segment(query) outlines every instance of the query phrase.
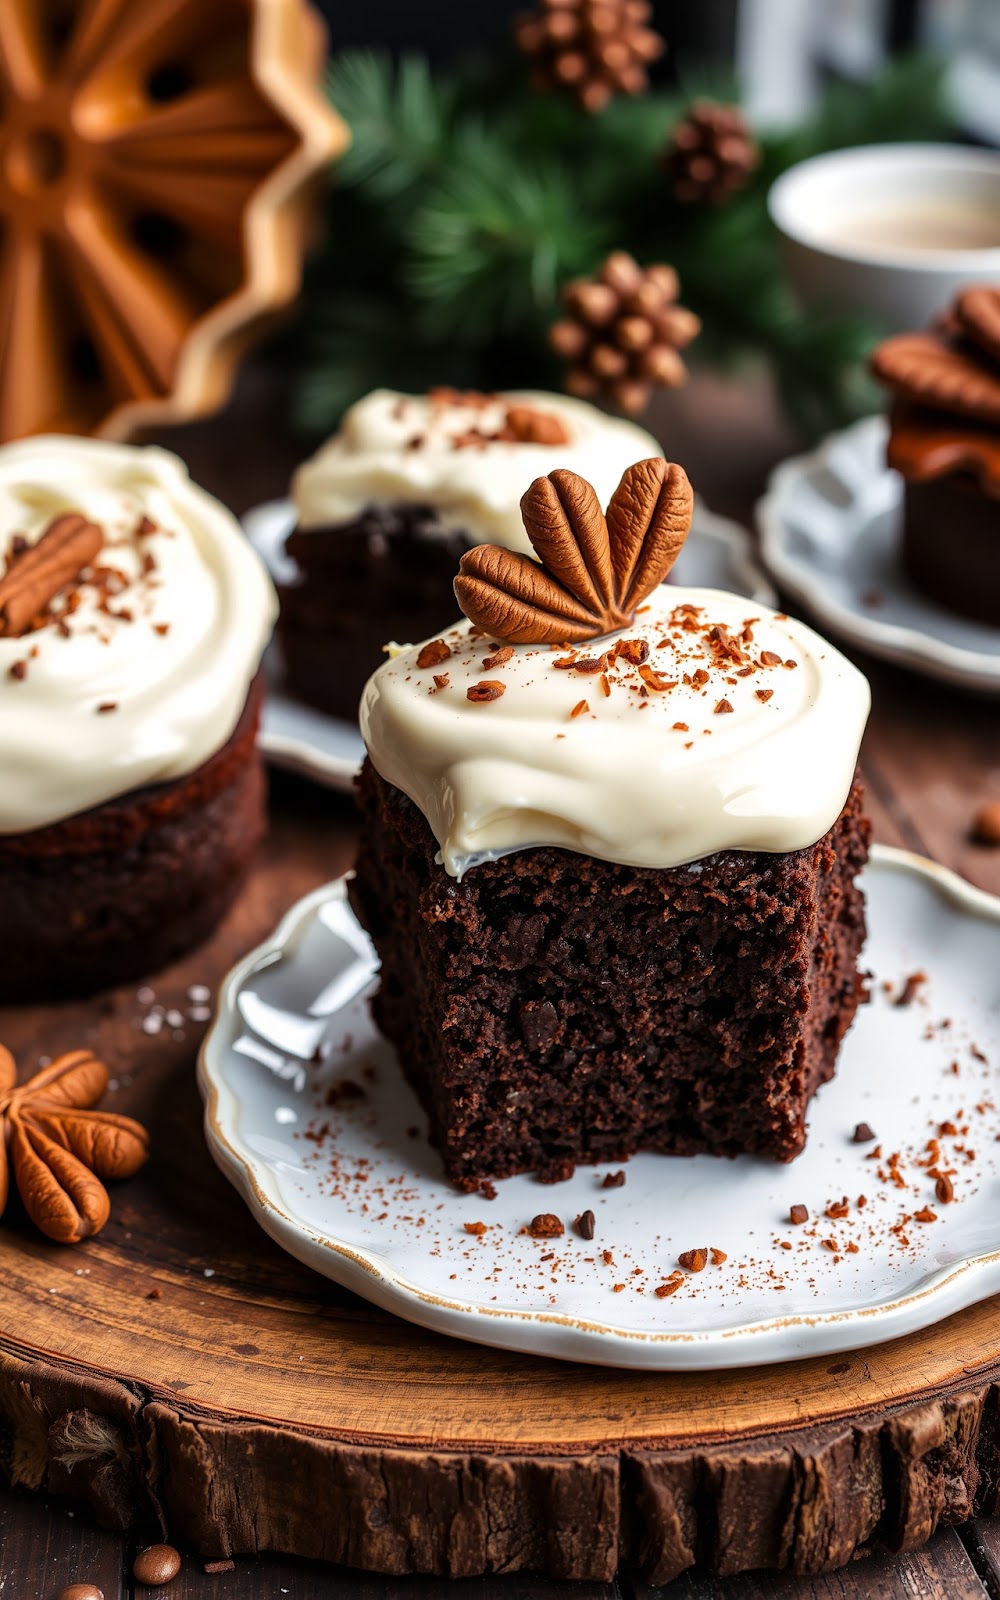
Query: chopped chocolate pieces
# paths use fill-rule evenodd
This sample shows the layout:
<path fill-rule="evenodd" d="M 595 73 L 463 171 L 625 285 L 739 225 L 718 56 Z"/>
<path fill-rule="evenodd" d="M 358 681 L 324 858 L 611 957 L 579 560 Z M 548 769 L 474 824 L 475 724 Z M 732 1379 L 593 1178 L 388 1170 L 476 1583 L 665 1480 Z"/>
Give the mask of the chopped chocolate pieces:
<path fill-rule="evenodd" d="M 589 710 L 588 702 L 584 699 L 576 703 L 570 713 L 570 718 L 574 719 L 585 713 Z"/>
<path fill-rule="evenodd" d="M 626 639 L 619 641 L 615 647 L 615 654 L 634 665 L 638 665 L 647 661 L 650 653 L 648 641 L 641 639 Z"/>
<path fill-rule="evenodd" d="M 479 1237 L 485 1234 L 487 1230 L 487 1225 L 481 1221 L 473 1221 L 463 1223 L 465 1232 L 471 1235 Z"/>
<path fill-rule="evenodd" d="M 866 1122 L 859 1122 L 855 1127 L 852 1137 L 852 1143 L 859 1144 L 869 1143 L 875 1140 L 877 1136 Z"/>
<path fill-rule="evenodd" d="M 506 685 L 496 680 L 485 680 L 478 684 L 471 685 L 466 692 L 466 696 L 469 701 L 476 703 L 483 703 L 493 701 L 501 697 L 505 693 Z"/>
<path fill-rule="evenodd" d="M 96 710 L 98 714 L 105 714 L 113 712 L 118 708 L 118 701 L 106 701 L 98 704 Z"/>
<path fill-rule="evenodd" d="M 760 661 L 763 666 L 777 666 L 782 664 L 782 659 L 779 655 L 772 651 L 766 650 L 762 650 L 760 654 Z"/>
<path fill-rule="evenodd" d="M 416 664 L 418 668 L 423 669 L 435 666 L 450 658 L 452 653 L 450 648 L 443 639 L 438 638 L 430 641 L 422 647 L 417 657 Z"/>
<path fill-rule="evenodd" d="M 536 1214 L 526 1230 L 534 1239 L 562 1237 L 565 1231 L 563 1224 L 559 1218 L 551 1213 Z"/>
<path fill-rule="evenodd" d="M 929 1223 L 937 1220 L 937 1215 L 928 1206 L 924 1206 L 913 1214 L 913 1219 L 920 1223 Z"/>
<path fill-rule="evenodd" d="M 575 1221 L 576 1230 L 581 1238 L 588 1241 L 592 1240 L 595 1235 L 595 1217 L 593 1211 L 587 1209 L 577 1217 Z"/>
<path fill-rule="evenodd" d="M 795 1225 L 801 1225 L 808 1221 L 809 1215 L 807 1207 L 802 1204 L 794 1204 L 790 1206 L 789 1217 L 789 1221 Z"/>
<path fill-rule="evenodd" d="M 971 833 L 973 840 L 978 843 L 992 846 L 1000 845 L 1000 800 L 985 804 L 979 809 L 974 817 Z"/>
<path fill-rule="evenodd" d="M 723 698 L 718 701 L 715 707 L 715 713 L 718 714 L 732 713 L 734 709 L 731 704 L 727 699 Z"/>
<path fill-rule="evenodd" d="M 609 1173 L 604 1176 L 601 1186 L 604 1189 L 611 1189 L 625 1186 L 626 1175 L 624 1170 L 620 1170 L 614 1173 Z"/>
<path fill-rule="evenodd" d="M 27 677 L 28 666 L 27 661 L 23 659 L 18 659 L 11 664 L 8 670 L 8 674 L 10 678 L 16 681 L 22 681 Z"/>
<path fill-rule="evenodd" d="M 676 680 L 670 680 L 647 665 L 639 665 L 638 672 L 646 687 L 658 693 L 667 692 L 676 687 Z"/>
<path fill-rule="evenodd" d="M 898 1007 L 905 1007 L 911 1004 L 922 986 L 927 982 L 927 974 L 922 971 L 916 971 L 908 975 L 901 991 L 893 1003 Z"/>
<path fill-rule="evenodd" d="M 722 1265 L 728 1258 L 727 1253 L 716 1247 L 711 1247 L 710 1252 L 710 1258 L 713 1265 Z"/>
<path fill-rule="evenodd" d="M 935 1183 L 935 1195 L 939 1203 L 944 1204 L 951 1203 L 954 1198 L 954 1189 L 951 1179 L 947 1174 L 942 1173 L 937 1176 Z"/>
<path fill-rule="evenodd" d="M 759 701 L 765 702 L 773 696 L 773 690 L 769 689 L 759 689 L 754 692 Z"/>
<path fill-rule="evenodd" d="M 560 418 L 554 414 L 524 404 L 507 406 L 504 429 L 498 437 L 512 442 L 545 444 L 558 446 L 570 443 L 570 436 Z"/>
<path fill-rule="evenodd" d="M 662 1298 L 667 1297 L 675 1293 L 681 1286 L 684 1281 L 683 1276 L 678 1273 L 659 1285 L 654 1289 L 654 1293 L 657 1298 Z"/>
<path fill-rule="evenodd" d="M 218 1574 L 235 1570 L 235 1562 L 231 1559 L 221 1559 L 204 1563 L 203 1570 L 207 1575 Z"/>
<path fill-rule="evenodd" d="M 699 1247 L 679 1253 L 678 1260 L 679 1265 L 688 1271 L 695 1273 L 701 1272 L 705 1268 L 708 1257 L 708 1253 L 706 1247 Z"/>
<path fill-rule="evenodd" d="M 503 665 L 513 657 L 514 651 L 511 645 L 502 645 L 489 655 L 484 658 L 481 664 L 483 670 L 491 670 Z"/>

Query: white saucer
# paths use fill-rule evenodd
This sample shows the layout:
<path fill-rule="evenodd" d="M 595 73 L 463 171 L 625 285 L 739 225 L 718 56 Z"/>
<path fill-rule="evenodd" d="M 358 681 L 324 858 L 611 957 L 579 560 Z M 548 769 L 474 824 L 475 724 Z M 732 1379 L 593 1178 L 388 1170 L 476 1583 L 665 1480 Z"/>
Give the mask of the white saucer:
<path fill-rule="evenodd" d="M 709 1370 L 830 1353 L 911 1333 L 1000 1290 L 1000 1146 L 992 1100 L 1000 1057 L 1000 902 L 921 858 L 877 847 L 865 875 L 870 931 L 864 962 L 873 970 L 872 1003 L 862 1008 L 844 1046 L 838 1072 L 813 1104 L 807 1150 L 791 1165 L 642 1154 L 627 1162 L 624 1187 L 601 1188 L 607 1168 L 580 1168 L 569 1182 L 544 1187 L 526 1175 L 496 1183 L 496 1199 L 459 1194 L 445 1181 L 421 1113 L 388 1045 L 377 1037 L 367 1009 L 376 962 L 338 881 L 311 894 L 291 911 L 271 939 L 237 966 L 226 981 L 199 1065 L 210 1150 L 264 1229 L 296 1258 L 405 1319 L 476 1342 L 609 1366 Z M 715 1245 L 726 1262 L 686 1276 L 676 1294 L 656 1297 L 683 1251 Z M 923 1162 L 942 1122 L 960 1131 L 941 1136 L 941 1165 L 953 1170 L 954 1201 L 942 1205 Z M 536 1240 L 521 1231 L 537 1213 L 555 1213 L 566 1225 L 564 1238 Z M 893 1004 L 906 978 L 920 968 L 929 975 L 909 1006 Z M 876 1131 L 885 1160 L 871 1160 L 873 1144 L 851 1142 L 861 1121 Z M 576 1235 L 573 1219 L 589 1208 L 597 1219 L 593 1243 Z M 806 1205 L 811 1222 L 792 1227 L 789 1208 Z M 847 1219 L 823 1215 L 846 1194 Z M 936 1220 L 905 1222 L 927 1205 Z M 886 1161 L 896 1153 L 899 1188 Z"/>
<path fill-rule="evenodd" d="M 356 725 L 315 711 L 284 692 L 280 646 L 274 642 L 264 659 L 269 690 L 262 715 L 259 741 L 264 754 L 276 765 L 299 771 L 335 789 L 350 790 L 365 751 Z M 776 598 L 767 577 L 753 557 L 748 534 L 734 522 L 718 516 L 697 503 L 691 532 L 673 571 L 677 581 L 686 585 L 731 590 L 763 604 L 776 605 Z M 243 518 L 244 530 L 276 581 L 289 582 L 296 576 L 296 565 L 284 554 L 284 544 L 296 520 L 292 503 L 286 499 L 267 502 L 250 510 Z"/>
<path fill-rule="evenodd" d="M 786 460 L 776 468 L 756 511 L 764 560 L 777 581 L 807 607 L 826 629 L 870 652 L 970 690 L 1000 694 L 1000 630 L 969 620 L 936 605 L 913 587 L 903 571 L 898 555 L 903 480 L 885 464 L 887 420 L 874 415 L 829 438 L 813 452 Z"/>

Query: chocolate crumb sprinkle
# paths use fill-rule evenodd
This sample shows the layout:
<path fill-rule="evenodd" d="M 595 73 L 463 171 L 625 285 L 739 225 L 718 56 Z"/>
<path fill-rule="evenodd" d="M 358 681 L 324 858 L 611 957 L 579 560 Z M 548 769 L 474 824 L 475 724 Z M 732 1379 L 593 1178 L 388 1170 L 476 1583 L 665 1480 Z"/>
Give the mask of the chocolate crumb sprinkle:
<path fill-rule="evenodd" d="M 576 1218 L 575 1225 L 577 1232 L 582 1239 L 589 1241 L 595 1237 L 595 1217 L 593 1211 L 587 1209 Z"/>
<path fill-rule="evenodd" d="M 693 1273 L 701 1272 L 705 1268 L 708 1258 L 708 1251 L 704 1246 L 678 1253 L 678 1262 L 681 1267 Z"/>
<path fill-rule="evenodd" d="M 877 1136 L 867 1123 L 862 1121 L 856 1125 L 852 1136 L 852 1143 L 859 1144 L 869 1143 L 875 1140 Z"/>
<path fill-rule="evenodd" d="M 419 669 L 423 669 L 435 666 L 450 658 L 452 653 L 450 648 L 443 639 L 433 639 L 423 646 L 416 659 L 416 665 Z"/>
<path fill-rule="evenodd" d="M 559 1218 L 551 1213 L 542 1213 L 535 1216 L 530 1223 L 526 1231 L 534 1238 L 549 1238 L 562 1237 L 565 1231 L 563 1224 Z"/>
<path fill-rule="evenodd" d="M 920 989 L 927 981 L 927 974 L 922 971 L 916 971 L 907 976 L 903 988 L 892 1004 L 898 1007 L 907 1007 L 912 1003 Z"/>
<path fill-rule="evenodd" d="M 466 692 L 466 699 L 474 703 L 484 703 L 496 700 L 505 693 L 506 685 L 498 680 L 485 680 L 479 683 L 469 686 Z"/>
<path fill-rule="evenodd" d="M 795 1225 L 800 1225 L 808 1221 L 809 1215 L 807 1207 L 802 1204 L 794 1204 L 790 1206 L 789 1217 L 789 1221 Z"/>

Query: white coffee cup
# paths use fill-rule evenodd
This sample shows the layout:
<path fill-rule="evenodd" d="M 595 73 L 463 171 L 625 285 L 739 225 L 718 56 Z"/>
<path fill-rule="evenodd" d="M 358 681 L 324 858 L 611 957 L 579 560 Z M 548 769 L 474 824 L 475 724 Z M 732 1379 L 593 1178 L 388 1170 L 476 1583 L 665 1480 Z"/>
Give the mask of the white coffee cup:
<path fill-rule="evenodd" d="M 921 328 L 967 283 L 1000 281 L 1000 153 L 952 145 L 901 143 L 850 148 L 811 158 L 789 169 L 773 183 L 768 196 L 769 212 L 782 237 L 785 260 L 794 289 L 804 305 L 826 302 L 836 309 L 867 314 L 887 332 Z"/>

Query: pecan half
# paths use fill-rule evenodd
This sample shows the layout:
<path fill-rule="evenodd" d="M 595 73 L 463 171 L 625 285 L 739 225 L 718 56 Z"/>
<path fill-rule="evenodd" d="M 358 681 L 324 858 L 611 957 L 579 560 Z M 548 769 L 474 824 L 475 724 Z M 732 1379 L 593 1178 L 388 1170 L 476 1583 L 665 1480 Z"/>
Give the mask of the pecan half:
<path fill-rule="evenodd" d="M 5 1208 L 12 1176 L 30 1219 L 50 1238 L 60 1243 L 74 1243 L 101 1230 L 110 1212 L 110 1201 L 102 1180 L 130 1177 L 146 1162 L 149 1141 L 145 1129 L 130 1117 L 91 1109 L 107 1088 L 107 1068 L 86 1049 L 66 1053 L 19 1087 L 16 1081 L 16 1067 L 10 1052 L 0 1045 L 0 1214 Z"/>
<path fill-rule="evenodd" d="M 4 576 L 0 581 L 0 637 L 18 637 L 32 630 L 52 600 L 69 585 L 94 561 L 103 544 L 102 529 L 77 512 L 68 512 L 54 519 L 37 541 L 13 557 Z"/>
<path fill-rule="evenodd" d="M 950 343 L 936 332 L 915 332 L 895 336 L 885 340 L 872 352 L 870 363 L 873 374 L 898 395 L 923 405 L 990 423 L 1000 423 L 1000 376 L 970 352 Z"/>
<path fill-rule="evenodd" d="M 604 515 L 590 483 L 564 468 L 535 480 L 520 502 L 524 526 L 539 561 L 492 545 L 480 545 L 462 556 L 454 590 L 465 616 L 493 637 L 511 643 L 573 643 L 624 628 L 633 621 L 637 607 L 668 575 L 690 527 L 693 493 L 683 468 L 652 457 L 627 469 Z"/>

